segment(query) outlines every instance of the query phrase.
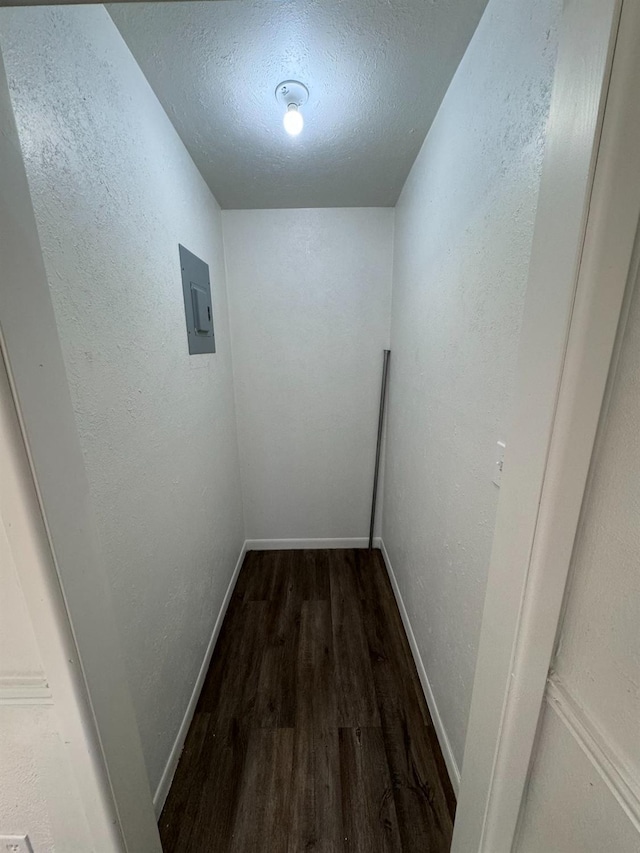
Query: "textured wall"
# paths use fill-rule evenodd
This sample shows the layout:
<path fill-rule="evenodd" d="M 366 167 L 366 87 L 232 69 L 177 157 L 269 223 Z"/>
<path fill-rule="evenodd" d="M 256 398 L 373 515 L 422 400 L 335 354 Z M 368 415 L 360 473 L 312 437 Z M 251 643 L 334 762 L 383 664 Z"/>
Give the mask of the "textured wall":
<path fill-rule="evenodd" d="M 317 209 L 225 212 L 223 218 L 233 336 L 234 367 L 247 537 L 252 538 L 331 538 L 368 536 L 368 530 L 383 348 L 388 345 L 393 223 L 392 209 Z"/>
<path fill-rule="evenodd" d="M 491 480 L 496 440 L 503 439 L 512 389 L 554 64 L 560 0 L 491 0 L 406 182 L 396 210 L 391 345 L 392 349 L 383 534 L 442 720 L 459 767 L 462 761 L 498 492 Z"/>
<path fill-rule="evenodd" d="M 571 713 L 556 717 L 553 702 L 545 714 L 545 723 L 540 736 L 525 810 L 519 849 L 528 853 L 544 848 L 551 853 L 597 853 L 613 845 L 622 853 L 640 850 L 640 721 L 640 574 L 638 570 L 640 493 L 640 296 L 637 282 L 615 368 L 610 379 L 608 404 L 603 413 L 575 546 L 558 651 L 551 667 L 556 696 Z M 580 744 L 586 734 L 600 746 L 594 762 Z M 622 805 L 626 797 L 636 818 L 630 819 Z M 628 791 L 617 787 L 620 779 L 628 780 Z M 558 802 L 564 804 L 570 795 L 570 807 L 558 808 Z"/>
<path fill-rule="evenodd" d="M 3 735 L 0 741 L 0 834 L 28 834 L 34 850 L 38 853 L 62 853 L 80 851 L 87 853 L 96 850 L 90 835 L 78 789 L 60 733 L 56 710 L 53 704 L 33 704 L 29 706 L 0 703 L 0 727 Z"/>
<path fill-rule="evenodd" d="M 220 213 L 218 206 L 103 7 L 7 9 L 0 12 L 0 37 L 89 480 L 98 517 L 100 539 L 108 568 L 152 790 L 156 787 L 175 739 L 243 539 L 243 528 Z M 210 264 L 218 350 L 217 355 L 188 357 L 178 257 L 179 241 Z"/>

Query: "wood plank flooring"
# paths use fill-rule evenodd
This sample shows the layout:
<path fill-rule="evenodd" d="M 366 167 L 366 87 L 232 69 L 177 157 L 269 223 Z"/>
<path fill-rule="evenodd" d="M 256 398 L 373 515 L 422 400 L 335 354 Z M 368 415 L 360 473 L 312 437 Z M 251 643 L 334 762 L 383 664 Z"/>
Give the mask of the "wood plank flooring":
<path fill-rule="evenodd" d="M 448 853 L 450 846 L 455 800 L 380 552 L 361 550 L 249 552 L 242 567 L 159 826 L 165 853 L 394 853 Z"/>

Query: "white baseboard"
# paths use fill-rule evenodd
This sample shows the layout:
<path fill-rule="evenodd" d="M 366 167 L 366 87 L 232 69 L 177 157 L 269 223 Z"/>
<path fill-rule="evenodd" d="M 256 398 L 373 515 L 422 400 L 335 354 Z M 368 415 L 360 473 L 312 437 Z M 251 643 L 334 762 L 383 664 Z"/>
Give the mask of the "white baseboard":
<path fill-rule="evenodd" d="M 400 591 L 384 542 L 380 539 L 380 546 L 409 643 L 434 726 L 455 794 L 458 795 L 460 783 L 460 772 L 452 750 L 451 745 L 438 710 L 433 692 L 418 648 L 417 643 Z"/>
<path fill-rule="evenodd" d="M 323 549 L 337 549 L 364 548 L 368 547 L 368 538 L 364 537 L 356 538 L 339 538 L 301 539 L 260 539 L 246 540 L 246 551 L 256 550 Z M 373 543 L 376 548 L 380 547 L 380 537 L 374 537 Z"/>
<path fill-rule="evenodd" d="M 247 540 L 243 545 L 231 578 L 210 638 L 205 655 L 196 680 L 185 714 L 153 798 L 153 804 L 156 816 L 159 817 L 170 789 L 171 785 L 194 714 L 199 696 L 203 686 L 217 639 L 247 550 Z"/>

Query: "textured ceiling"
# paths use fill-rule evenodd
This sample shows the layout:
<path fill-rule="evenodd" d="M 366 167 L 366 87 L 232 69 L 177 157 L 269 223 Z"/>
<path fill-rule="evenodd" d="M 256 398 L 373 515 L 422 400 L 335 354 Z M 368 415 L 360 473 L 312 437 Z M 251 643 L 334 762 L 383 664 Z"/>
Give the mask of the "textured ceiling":
<path fill-rule="evenodd" d="M 485 6 L 487 0 L 222 0 L 215 2 L 148 3 L 112 5 L 107 8 L 223 209 L 394 205 L 411 166 Z M 291 78 L 301 80 L 310 89 L 310 99 L 303 111 L 306 126 L 299 137 L 289 138 L 282 126 L 282 112 L 273 95 L 278 82 Z"/>

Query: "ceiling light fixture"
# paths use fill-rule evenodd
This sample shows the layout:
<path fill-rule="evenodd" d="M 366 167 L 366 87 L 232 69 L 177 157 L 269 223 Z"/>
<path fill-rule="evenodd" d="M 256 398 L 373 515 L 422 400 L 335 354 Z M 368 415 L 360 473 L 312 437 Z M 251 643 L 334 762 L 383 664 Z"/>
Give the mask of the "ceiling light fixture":
<path fill-rule="evenodd" d="M 276 87 L 275 93 L 276 99 L 285 109 L 283 120 L 283 124 L 287 133 L 292 136 L 297 136 L 303 128 L 304 124 L 304 120 L 299 108 L 307 102 L 309 95 L 308 88 L 298 81 L 289 80 L 281 83 Z"/>

